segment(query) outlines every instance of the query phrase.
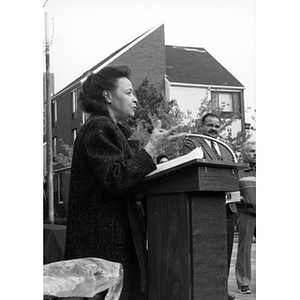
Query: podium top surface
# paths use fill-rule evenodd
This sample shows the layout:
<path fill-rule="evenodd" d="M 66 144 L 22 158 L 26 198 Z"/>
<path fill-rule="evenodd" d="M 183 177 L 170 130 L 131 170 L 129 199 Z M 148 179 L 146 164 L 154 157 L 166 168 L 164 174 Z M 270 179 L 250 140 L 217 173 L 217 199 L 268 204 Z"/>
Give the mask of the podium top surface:
<path fill-rule="evenodd" d="M 220 191 L 224 192 L 231 191 L 235 191 L 239 189 L 238 170 L 246 168 L 248 164 L 243 164 L 239 163 L 214 161 L 195 158 L 191 160 L 159 170 L 159 172 L 153 172 L 135 189 L 136 193 L 147 194 L 172 193 L 199 191 Z"/>
<path fill-rule="evenodd" d="M 239 170 L 244 169 L 248 167 L 248 165 L 244 163 L 226 162 L 220 161 L 216 161 L 196 158 L 189 161 L 184 162 L 180 164 L 171 166 L 166 168 L 159 171 L 155 171 L 148 175 L 145 180 L 149 180 L 178 172 L 178 171 L 182 171 L 189 168 L 196 167 L 216 168 L 221 169 L 228 169 Z M 163 163 L 165 164 L 169 163 L 168 161 L 167 163 Z M 161 167 L 163 164 L 159 166 Z"/>

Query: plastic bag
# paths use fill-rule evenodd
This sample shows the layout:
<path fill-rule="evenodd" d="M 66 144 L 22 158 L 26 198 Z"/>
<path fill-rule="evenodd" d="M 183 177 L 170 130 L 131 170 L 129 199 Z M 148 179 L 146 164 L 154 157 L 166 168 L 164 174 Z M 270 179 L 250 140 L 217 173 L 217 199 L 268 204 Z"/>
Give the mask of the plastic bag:
<path fill-rule="evenodd" d="M 61 297 L 91 297 L 107 289 L 109 289 L 107 294 L 104 300 L 118 300 L 122 291 L 123 283 L 123 268 L 121 264 L 98 258 L 82 258 L 80 259 L 68 260 L 56 262 L 44 265 L 43 275 L 44 283 L 43 285 L 44 289 L 43 295 Z"/>

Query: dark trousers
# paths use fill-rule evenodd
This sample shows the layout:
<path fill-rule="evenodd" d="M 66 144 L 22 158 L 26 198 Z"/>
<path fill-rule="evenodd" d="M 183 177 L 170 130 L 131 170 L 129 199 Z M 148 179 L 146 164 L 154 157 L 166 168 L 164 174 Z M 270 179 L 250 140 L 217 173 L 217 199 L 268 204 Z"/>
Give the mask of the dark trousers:
<path fill-rule="evenodd" d="M 230 209 L 227 206 L 227 255 L 228 273 L 228 277 L 229 275 L 231 260 L 232 253 L 233 247 L 234 237 L 235 219 L 235 214 L 228 210 Z"/>
<path fill-rule="evenodd" d="M 131 268 L 129 272 L 128 271 L 126 272 L 127 269 L 124 270 L 124 279 L 122 292 L 119 300 L 146 300 L 147 296 L 146 293 L 144 293 L 140 291 L 140 287 L 139 280 L 132 280 L 132 278 L 136 278 L 139 271 L 138 265 L 134 266 L 131 266 Z M 102 292 L 95 297 L 95 300 L 104 300 L 107 293 L 107 289 L 106 291 Z"/>
<path fill-rule="evenodd" d="M 123 288 L 119 300 L 146 300 L 147 296 L 146 292 L 141 292 L 140 283 L 140 270 L 138 260 L 135 251 L 134 245 L 132 239 L 132 242 L 128 244 L 128 259 L 122 263 L 124 271 Z M 107 293 L 107 290 L 97 295 L 98 298 L 94 300 L 104 300 Z"/>
<path fill-rule="evenodd" d="M 254 235 L 256 238 L 256 216 L 252 214 L 244 213 L 237 213 L 237 225 L 239 233 L 239 237 L 237 254 L 236 265 L 236 279 L 238 287 L 245 286 L 250 286 L 251 282 L 251 252 L 253 237 Z"/>

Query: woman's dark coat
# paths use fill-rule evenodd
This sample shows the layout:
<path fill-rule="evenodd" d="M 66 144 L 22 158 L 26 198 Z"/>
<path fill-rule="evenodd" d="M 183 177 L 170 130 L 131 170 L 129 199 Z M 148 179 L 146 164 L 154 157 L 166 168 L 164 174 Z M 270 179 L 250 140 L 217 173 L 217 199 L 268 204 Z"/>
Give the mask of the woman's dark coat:
<path fill-rule="evenodd" d="M 145 249 L 139 217 L 137 213 L 135 200 L 132 190 L 138 183 L 142 182 L 146 175 L 157 168 L 149 154 L 143 148 L 135 153 L 127 140 L 129 133 L 123 126 L 115 124 L 111 118 L 106 116 L 91 116 L 78 133 L 74 146 L 71 174 L 65 252 L 65 259 L 70 259 L 86 257 L 96 257 L 122 263 L 125 271 L 130 269 L 138 256 L 139 273 L 137 279 L 141 278 L 141 286 L 144 291 L 146 280 L 146 274 L 144 254 Z"/>

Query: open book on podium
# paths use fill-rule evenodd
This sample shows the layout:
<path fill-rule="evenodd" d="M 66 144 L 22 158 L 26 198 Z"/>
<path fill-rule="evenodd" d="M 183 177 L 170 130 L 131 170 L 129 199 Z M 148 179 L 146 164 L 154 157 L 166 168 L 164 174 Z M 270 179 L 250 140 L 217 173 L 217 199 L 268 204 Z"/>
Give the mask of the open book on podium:
<path fill-rule="evenodd" d="M 203 159 L 204 155 L 202 149 L 203 148 L 198 147 L 197 148 L 193 150 L 187 154 L 181 156 L 163 163 L 157 165 L 157 169 L 147 175 L 147 176 L 151 176 L 155 174 L 171 168 L 177 166 L 181 165 L 181 164 L 185 163 L 194 159 Z"/>

